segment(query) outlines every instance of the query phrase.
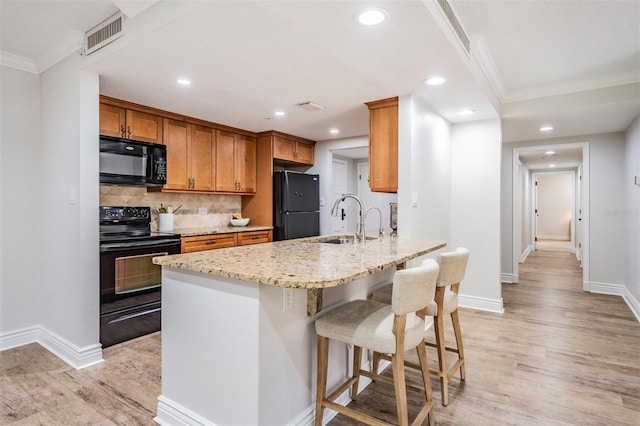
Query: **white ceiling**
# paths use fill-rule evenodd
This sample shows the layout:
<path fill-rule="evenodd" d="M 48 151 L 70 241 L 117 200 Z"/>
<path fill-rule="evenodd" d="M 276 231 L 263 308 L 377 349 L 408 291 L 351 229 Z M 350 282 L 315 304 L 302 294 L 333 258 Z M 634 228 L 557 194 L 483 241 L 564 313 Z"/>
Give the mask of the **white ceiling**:
<path fill-rule="evenodd" d="M 504 142 L 623 131 L 640 112 L 640 1 L 449 1 L 471 41 L 471 55 L 465 54 L 435 1 L 203 1 L 199 2 L 109 1 L 0 1 L 1 63 L 38 73 L 78 48 L 83 33 L 120 9 L 127 15 L 124 37 L 85 59 L 87 69 L 100 74 L 100 93 L 252 131 L 273 129 L 317 140 L 367 135 L 368 115 L 364 102 L 412 93 L 452 123 L 502 116 Z M 356 12 L 373 3 L 389 10 L 389 20 L 378 27 L 364 27 L 353 22 Z M 445 75 L 447 84 L 427 88 L 421 81 L 434 74 Z M 307 112 L 294 105 L 310 100 L 324 106 L 322 111 Z M 177 87 L 175 79 L 182 76 L 192 79 L 191 87 Z M 476 114 L 467 118 L 456 115 L 461 108 L 475 108 Z M 536 130 L 543 124 L 552 124 L 556 130 L 543 135 Z M 275 109 L 285 110 L 286 117 L 274 117 Z M 335 137 L 327 133 L 332 126 L 341 130 Z"/>
<path fill-rule="evenodd" d="M 551 171 L 561 169 L 576 169 L 582 161 L 582 148 L 561 148 L 563 149 L 546 150 L 523 152 L 519 152 L 519 160 L 532 171 Z"/>

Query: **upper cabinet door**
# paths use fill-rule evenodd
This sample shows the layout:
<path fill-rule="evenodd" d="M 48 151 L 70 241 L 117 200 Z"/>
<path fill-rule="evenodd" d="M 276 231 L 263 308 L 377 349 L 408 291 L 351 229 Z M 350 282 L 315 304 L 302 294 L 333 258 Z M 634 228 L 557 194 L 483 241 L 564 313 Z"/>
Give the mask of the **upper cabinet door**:
<path fill-rule="evenodd" d="M 275 136 L 273 142 L 273 158 L 281 160 L 289 161 L 293 162 L 295 159 L 295 153 L 296 145 L 294 140 Z"/>
<path fill-rule="evenodd" d="M 100 103 L 99 118 L 100 134 L 103 135 L 122 138 L 126 136 L 126 110 L 123 108 Z"/>
<path fill-rule="evenodd" d="M 126 110 L 126 138 L 146 142 L 162 144 L 163 140 L 163 121 L 162 117 L 146 113 L 133 110 Z"/>
<path fill-rule="evenodd" d="M 167 181 L 162 189 L 179 190 L 188 190 L 191 186 L 188 161 L 189 153 L 189 146 L 191 137 L 189 124 L 179 121 L 164 118 L 164 141 L 167 151 Z"/>
<path fill-rule="evenodd" d="M 312 165 L 314 164 L 314 145 L 301 142 L 296 142 L 296 162 L 303 164 Z"/>
<path fill-rule="evenodd" d="M 238 135 L 236 142 L 236 176 L 238 183 L 238 189 L 240 192 L 251 193 L 256 193 L 256 153 L 257 143 L 256 138 L 252 138 L 244 135 Z"/>
<path fill-rule="evenodd" d="M 227 131 L 217 130 L 216 135 L 217 139 L 216 144 L 216 183 L 215 187 L 217 192 L 256 193 L 256 139 Z"/>
<path fill-rule="evenodd" d="M 215 190 L 221 192 L 236 192 L 237 185 L 235 177 L 235 146 L 236 134 L 226 131 L 216 130 L 216 149 L 215 161 L 216 165 L 215 178 Z"/>
<path fill-rule="evenodd" d="M 215 145 L 216 137 L 215 130 L 210 128 L 200 126 L 192 125 L 191 138 L 188 153 L 190 172 L 190 176 L 192 180 L 192 189 L 199 191 L 215 191 Z"/>
<path fill-rule="evenodd" d="M 398 97 L 366 103 L 370 110 L 369 159 L 369 185 L 372 192 L 397 192 L 398 184 Z"/>
<path fill-rule="evenodd" d="M 314 143 L 296 140 L 293 138 L 276 135 L 273 139 L 273 156 L 274 160 L 278 160 L 285 163 L 311 165 L 314 163 Z"/>

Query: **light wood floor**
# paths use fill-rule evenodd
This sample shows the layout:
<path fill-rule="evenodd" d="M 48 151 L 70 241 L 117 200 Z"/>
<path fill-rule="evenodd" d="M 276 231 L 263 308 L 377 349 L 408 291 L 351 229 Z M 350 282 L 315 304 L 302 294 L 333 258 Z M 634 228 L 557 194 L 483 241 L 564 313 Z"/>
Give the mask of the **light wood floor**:
<path fill-rule="evenodd" d="M 441 407 L 438 380 L 432 379 L 436 406 L 435 418 L 438 425 L 640 425 L 640 325 L 620 297 L 582 293 L 581 273 L 574 256 L 569 253 L 536 251 L 530 254 L 520 270 L 520 284 L 503 284 L 503 295 L 506 313 L 498 314 L 461 309 L 461 323 L 467 361 L 467 379 L 465 384 L 454 378 L 450 384 L 448 407 Z M 104 349 L 105 362 L 79 371 L 73 370 L 37 344 L 0 352 L 0 424 L 23 425 L 112 425 L 152 425 L 160 389 L 160 333 Z M 365 410 L 384 410 L 381 418 L 395 422 L 393 391 L 387 385 L 375 383 L 364 390 L 353 405 Z M 353 425 L 352 421 L 339 416 L 332 420 L 331 425 Z M 435 363 L 435 353 L 429 349 L 430 362 Z M 415 415 L 414 401 L 410 414 Z"/>

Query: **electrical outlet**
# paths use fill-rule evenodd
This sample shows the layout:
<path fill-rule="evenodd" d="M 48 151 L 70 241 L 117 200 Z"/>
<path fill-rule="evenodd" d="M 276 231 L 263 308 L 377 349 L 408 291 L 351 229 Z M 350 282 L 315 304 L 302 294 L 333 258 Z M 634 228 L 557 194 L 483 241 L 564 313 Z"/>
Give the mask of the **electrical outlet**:
<path fill-rule="evenodd" d="M 206 215 L 208 213 L 208 209 L 205 207 L 201 207 L 198 209 L 198 213 L 201 215 Z"/>
<path fill-rule="evenodd" d="M 289 310 L 293 308 L 294 301 L 293 300 L 293 289 L 291 288 L 283 288 L 282 299 L 282 311 L 284 312 Z"/>

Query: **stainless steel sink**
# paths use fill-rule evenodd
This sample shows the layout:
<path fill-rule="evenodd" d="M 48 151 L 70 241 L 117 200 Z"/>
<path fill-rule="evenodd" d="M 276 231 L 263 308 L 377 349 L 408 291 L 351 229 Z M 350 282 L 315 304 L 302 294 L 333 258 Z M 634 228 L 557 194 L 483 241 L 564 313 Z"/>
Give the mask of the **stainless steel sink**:
<path fill-rule="evenodd" d="M 319 243 L 340 244 L 352 244 L 358 241 L 356 241 L 355 237 L 351 236 L 347 236 L 343 237 L 339 237 L 335 238 L 318 240 L 317 242 Z M 364 238 L 366 239 L 364 240 L 374 240 L 377 238 L 368 236 Z"/>

